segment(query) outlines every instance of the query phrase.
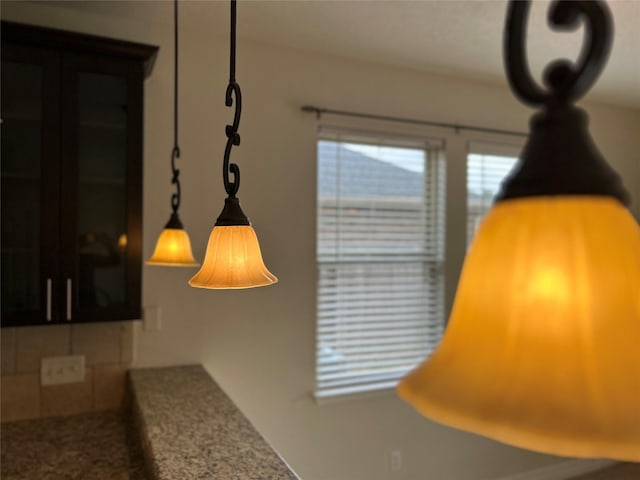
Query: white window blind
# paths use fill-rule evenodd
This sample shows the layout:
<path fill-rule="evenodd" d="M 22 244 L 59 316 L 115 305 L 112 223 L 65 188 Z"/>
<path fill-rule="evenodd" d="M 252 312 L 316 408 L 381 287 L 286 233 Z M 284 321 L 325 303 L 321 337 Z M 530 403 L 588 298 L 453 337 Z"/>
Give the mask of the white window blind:
<path fill-rule="evenodd" d="M 512 146 L 482 144 L 478 143 L 471 143 L 467 160 L 467 245 L 469 245 L 482 219 L 491 207 L 503 181 L 512 170 L 518 159 L 520 149 Z"/>
<path fill-rule="evenodd" d="M 318 261 L 316 394 L 318 398 L 393 387 L 402 376 L 428 355 L 438 342 L 442 332 L 444 312 L 442 293 L 443 287 L 444 190 L 442 152 L 439 147 L 422 142 L 324 132 L 317 144 L 318 172 L 317 254 Z"/>

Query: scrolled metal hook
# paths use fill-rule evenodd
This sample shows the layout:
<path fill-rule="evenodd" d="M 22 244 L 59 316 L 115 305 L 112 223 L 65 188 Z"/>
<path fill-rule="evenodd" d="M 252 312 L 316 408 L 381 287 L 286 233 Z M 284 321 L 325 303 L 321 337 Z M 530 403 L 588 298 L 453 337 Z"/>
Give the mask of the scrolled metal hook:
<path fill-rule="evenodd" d="M 232 147 L 240 145 L 240 136 L 237 131 L 239 126 L 241 113 L 242 103 L 241 91 L 237 82 L 233 81 L 229 83 L 226 91 L 225 100 L 226 106 L 230 107 L 234 105 L 234 96 L 235 98 L 235 109 L 233 123 L 232 125 L 226 125 L 225 130 L 227 141 L 224 154 L 223 169 L 223 179 L 225 190 L 229 196 L 235 196 L 239 188 L 240 178 L 240 171 L 238 165 L 234 163 L 230 163 L 230 155 Z M 230 172 L 233 176 L 233 180 L 230 180 Z"/>
<path fill-rule="evenodd" d="M 228 86 L 226 91 L 225 98 L 225 105 L 230 108 L 234 103 L 233 98 L 235 95 L 235 109 L 233 122 L 233 126 L 227 126 L 227 129 L 231 129 L 236 133 L 239 127 L 242 105 L 241 91 L 238 82 L 231 82 Z"/>
<path fill-rule="evenodd" d="M 179 178 L 180 170 L 176 168 L 176 159 L 180 157 L 180 148 L 176 145 L 172 151 L 171 157 L 172 179 L 171 183 L 176 186 L 176 192 L 172 194 L 171 203 L 172 209 L 175 215 L 180 205 L 181 197 L 181 190 Z"/>
<path fill-rule="evenodd" d="M 611 49 L 613 25 L 609 8 L 600 0 L 555 0 L 549 7 L 548 21 L 553 30 L 570 31 L 577 27 L 582 16 L 585 20 L 585 39 L 578 59 L 575 64 L 565 60 L 555 60 L 546 67 L 543 76 L 548 91 L 543 90 L 532 78 L 527 61 L 525 40 L 527 19 L 531 0 L 512 0 L 509 4 L 503 40 L 505 67 L 510 86 L 514 92 L 524 103 L 535 106 L 554 104 L 566 104 L 574 102 L 583 96 L 591 87 L 603 69 Z"/>

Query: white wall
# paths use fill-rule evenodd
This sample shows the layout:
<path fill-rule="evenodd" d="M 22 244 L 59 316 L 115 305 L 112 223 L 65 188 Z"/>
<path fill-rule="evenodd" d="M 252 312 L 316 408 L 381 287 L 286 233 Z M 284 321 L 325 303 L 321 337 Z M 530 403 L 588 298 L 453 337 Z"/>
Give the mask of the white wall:
<path fill-rule="evenodd" d="M 494 478 L 558 462 L 558 458 L 531 453 L 430 423 L 391 393 L 317 406 L 311 398 L 314 381 L 315 277 L 315 118 L 299 111 L 302 104 L 525 131 L 530 113 L 503 87 L 239 41 L 237 75 L 242 90 L 244 108 L 239 130 L 243 144 L 232 152 L 231 160 L 239 163 L 243 175 L 239 197 L 258 234 L 267 266 L 281 281 L 272 287 L 240 291 L 205 291 L 189 288 L 185 282 L 194 271 L 144 267 L 143 304 L 162 307 L 163 329 L 157 333 L 137 331 L 137 364 L 141 366 L 202 362 L 244 412 L 304 480 L 414 479 L 465 480 Z M 183 189 L 181 217 L 191 235 L 196 257 L 201 258 L 211 228 L 223 205 L 224 193 L 220 172 L 225 140 L 224 125 L 232 121 L 233 111 L 223 105 L 228 73 L 228 46 L 226 32 L 199 31 L 193 28 L 181 30 L 180 164 Z M 161 45 L 161 52 L 145 89 L 144 254 L 150 255 L 156 236 L 168 218 L 171 189 L 169 163 L 172 140 L 172 26 L 89 15 L 43 4 L 3 2 L 2 18 Z M 640 151 L 640 111 L 587 103 L 596 142 L 636 197 L 635 214 L 640 214 L 640 165 L 636 152 Z M 465 137 L 434 131 L 446 139 L 448 159 L 447 184 L 447 298 L 452 297 L 465 246 Z M 387 471 L 387 452 L 392 449 L 403 450 L 405 469 L 393 475 Z"/>

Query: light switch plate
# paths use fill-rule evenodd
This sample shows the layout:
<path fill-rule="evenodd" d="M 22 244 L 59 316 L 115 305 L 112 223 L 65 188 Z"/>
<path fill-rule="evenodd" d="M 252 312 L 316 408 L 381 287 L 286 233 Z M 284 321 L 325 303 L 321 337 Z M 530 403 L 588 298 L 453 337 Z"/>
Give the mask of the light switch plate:
<path fill-rule="evenodd" d="M 161 310 L 160 306 L 145 306 L 144 309 L 143 327 L 143 331 L 148 332 L 159 332 L 161 329 Z"/>
<path fill-rule="evenodd" d="M 41 359 L 41 385 L 45 386 L 52 385 L 83 382 L 85 377 L 85 355 L 75 355 L 73 356 L 49 357 L 45 357 Z"/>
<path fill-rule="evenodd" d="M 390 451 L 388 456 L 389 462 L 389 470 L 392 472 L 399 472 L 403 470 L 403 465 L 402 450 L 398 449 Z"/>

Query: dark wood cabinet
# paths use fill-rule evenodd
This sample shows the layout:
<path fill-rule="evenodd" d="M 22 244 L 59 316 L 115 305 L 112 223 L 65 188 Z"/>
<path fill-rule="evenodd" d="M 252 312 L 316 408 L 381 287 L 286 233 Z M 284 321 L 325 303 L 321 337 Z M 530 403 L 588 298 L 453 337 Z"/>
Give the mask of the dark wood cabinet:
<path fill-rule="evenodd" d="M 2 22 L 1 135 L 1 279 L 2 327 L 54 323 L 140 319 L 141 300 L 143 81 L 151 71 L 157 47 L 6 22 Z"/>

